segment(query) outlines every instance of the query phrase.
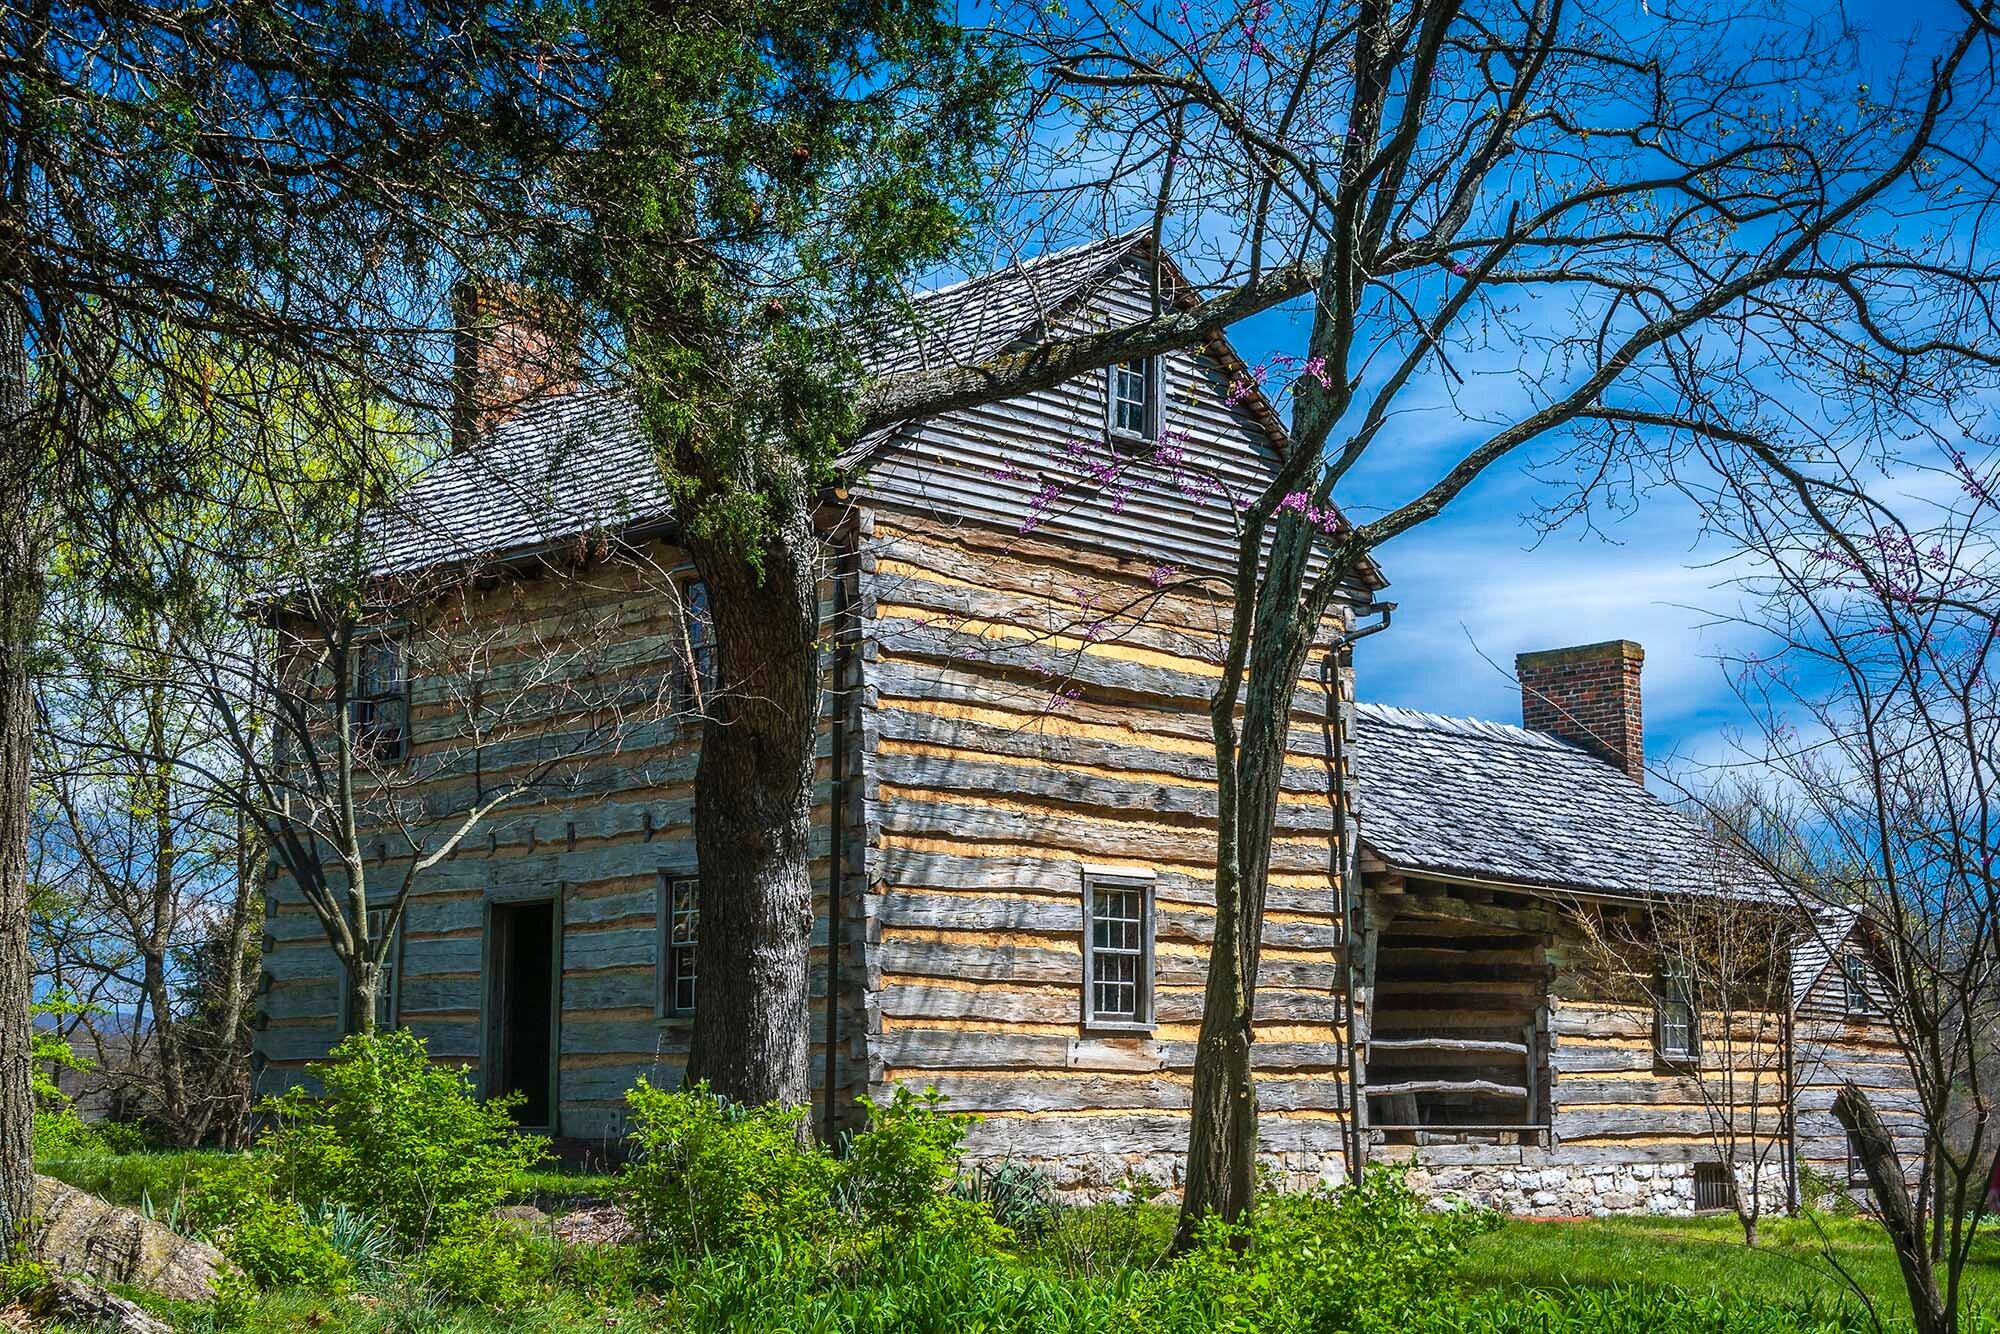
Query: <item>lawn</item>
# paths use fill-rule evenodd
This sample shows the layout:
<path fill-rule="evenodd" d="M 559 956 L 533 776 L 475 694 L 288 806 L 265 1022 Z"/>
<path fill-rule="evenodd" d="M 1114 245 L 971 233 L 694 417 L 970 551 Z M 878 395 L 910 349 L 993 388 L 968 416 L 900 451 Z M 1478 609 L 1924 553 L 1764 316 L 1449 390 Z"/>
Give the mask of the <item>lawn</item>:
<path fill-rule="evenodd" d="M 1908 1310 L 1894 1256 L 1880 1227 L 1864 1218 L 1776 1218 L 1763 1221 L 1757 1248 L 1746 1248 L 1734 1215 L 1710 1215 L 1693 1218 L 1638 1217 L 1558 1222 L 1510 1221 L 1499 1230 L 1475 1240 L 1460 1276 L 1469 1288 L 1553 1290 L 1615 1286 L 1672 1287 L 1695 1292 L 1725 1292 L 1762 1301 L 1790 1301 L 1805 1297 L 1852 1301 L 1852 1290 L 1840 1277 L 1835 1263 L 1853 1277 L 1885 1313 L 1905 1314 Z M 1967 1285 L 1974 1299 L 2000 1305 L 2000 1242 L 1988 1234 L 1977 1242 Z"/>
<path fill-rule="evenodd" d="M 1630 1307 L 1634 1292 L 1673 1304 L 1690 1295 L 1791 1310 L 1807 1302 L 1824 1312 L 1858 1309 L 1851 1290 L 1835 1272 L 1835 1260 L 1865 1288 L 1892 1331 L 1900 1326 L 1907 1308 L 1892 1255 L 1879 1228 L 1863 1218 L 1767 1219 L 1759 1247 L 1747 1249 L 1732 1215 L 1691 1218 L 1638 1218 L 1553 1222 L 1512 1221 L 1474 1239 L 1455 1276 L 1472 1307 L 1528 1314 L 1540 1307 L 1571 1313 L 1569 1328 L 1592 1326 L 1576 1316 L 1599 1293 Z M 630 1251 L 561 1247 L 556 1260 L 558 1282 L 529 1310 L 423 1309 L 423 1320 L 401 1302 L 357 1302 L 308 1291 L 274 1291 L 234 1318 L 245 1329 L 291 1330 L 324 1326 L 354 1331 L 408 1328 L 413 1321 L 441 1331 L 511 1328 L 576 1329 L 651 1324 L 675 1298 L 634 1284 L 634 1258 Z M 1159 1205 L 1065 1211 L 1053 1231 L 1025 1249 L 1022 1258 L 1074 1283 L 1113 1282 L 1120 1271 L 1151 1268 L 1171 1231 L 1172 1210 Z M 150 1206 L 165 1219 L 191 1170 L 220 1156 L 211 1152 L 92 1154 L 38 1162 L 39 1169 L 120 1202 Z M 542 1170 L 518 1174 L 508 1196 L 555 1214 L 610 1195 L 616 1179 L 602 1172 Z M 2000 1305 L 2000 1241 L 1983 1240 L 1968 1279 L 1973 1296 Z M 183 1309 L 172 1313 L 183 1327 L 213 1327 L 214 1316 Z M 1537 1324 L 1479 1320 L 1465 1329 L 1537 1328 Z M 1620 1321 L 1618 1329 L 1649 1327 Z M 1717 1329 L 1743 1328 L 1733 1320 Z"/>

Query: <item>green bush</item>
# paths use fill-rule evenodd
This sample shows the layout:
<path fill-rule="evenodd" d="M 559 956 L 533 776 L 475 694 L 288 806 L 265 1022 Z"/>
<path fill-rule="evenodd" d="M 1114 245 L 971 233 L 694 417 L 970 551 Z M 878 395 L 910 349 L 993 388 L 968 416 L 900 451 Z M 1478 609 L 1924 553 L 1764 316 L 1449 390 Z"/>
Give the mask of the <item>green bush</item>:
<path fill-rule="evenodd" d="M 650 1249 L 679 1254 L 732 1250 L 746 1245 L 821 1246 L 840 1240 L 848 1230 L 833 1197 L 840 1170 L 833 1158 L 805 1141 L 805 1108 L 745 1108 L 727 1104 L 700 1084 L 673 1091 L 658 1089 L 643 1079 L 627 1096 L 633 1115 L 634 1160 L 620 1188 L 633 1224 Z"/>
<path fill-rule="evenodd" d="M 316 1224 L 298 1204 L 282 1200 L 265 1199 L 256 1201 L 221 1230 L 211 1234 L 222 1251 L 260 1288 L 303 1288 L 330 1293 L 348 1290 L 356 1277 L 350 1259 L 341 1253 L 325 1226 Z"/>
<path fill-rule="evenodd" d="M 506 1197 L 517 1174 L 547 1159 L 547 1140 L 519 1134 L 510 1113 L 518 1098 L 479 1099 L 464 1071 L 431 1063 L 422 1040 L 406 1032 L 350 1036 L 333 1052 L 331 1061 L 307 1068 L 325 1088 L 321 1097 L 296 1087 L 262 1105 L 276 1123 L 265 1139 L 281 1191 L 306 1204 L 342 1203 L 375 1219 L 407 1251 L 421 1251 L 434 1240 L 473 1231 Z"/>
<path fill-rule="evenodd" d="M 1360 1185 L 1320 1194 L 1262 1198 L 1247 1223 L 1231 1226 L 1214 1217 L 1203 1226 L 1195 1248 L 1168 1268 L 1155 1295 L 1156 1322 L 1166 1327 L 1310 1334 L 1408 1330 L 1450 1296 L 1451 1276 L 1471 1238 L 1498 1225 L 1498 1217 L 1482 1210 L 1433 1208 L 1395 1169 L 1374 1169 Z"/>
<path fill-rule="evenodd" d="M 876 1232 L 928 1232 L 957 1237 L 979 1245 L 997 1245 L 1012 1241 L 1006 1230 L 997 1224 L 991 1204 L 970 1190 L 960 1190 L 960 1146 L 975 1117 L 943 1111 L 943 1097 L 932 1088 L 918 1094 L 899 1084 L 887 1106 L 864 1095 L 860 1101 L 866 1112 L 865 1127 L 851 1139 L 841 1170 L 843 1191 L 861 1227 Z"/>
<path fill-rule="evenodd" d="M 443 1300 L 480 1306 L 498 1310 L 520 1305 L 548 1274 L 548 1264 L 542 1252 L 522 1232 L 489 1219 L 483 1225 L 436 1239 L 412 1261 L 410 1276 L 426 1293 Z"/>
<path fill-rule="evenodd" d="M 212 1240 L 257 1287 L 306 1287 L 330 1291 L 344 1291 L 355 1280 L 355 1266 L 336 1244 L 329 1228 L 279 1191 L 270 1162 L 261 1156 L 241 1153 L 204 1162 L 189 1172 L 177 1199 L 175 1224 L 179 1229 Z"/>

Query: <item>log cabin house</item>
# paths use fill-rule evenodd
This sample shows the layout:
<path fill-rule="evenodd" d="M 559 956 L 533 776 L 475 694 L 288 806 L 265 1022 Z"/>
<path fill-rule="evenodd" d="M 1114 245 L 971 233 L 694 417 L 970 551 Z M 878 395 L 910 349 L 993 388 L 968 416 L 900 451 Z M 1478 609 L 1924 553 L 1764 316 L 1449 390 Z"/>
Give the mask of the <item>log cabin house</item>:
<path fill-rule="evenodd" d="M 848 489 L 825 497 L 827 677 L 817 788 L 811 1005 L 819 1119 L 830 1132 L 854 1123 L 854 1098 L 902 1082 L 935 1087 L 979 1119 L 971 1154 L 1035 1165 L 1069 1192 L 1104 1192 L 1137 1177 L 1170 1186 L 1180 1171 L 1212 904 L 1213 798 L 1207 707 L 1227 614 L 1211 581 L 1233 561 L 1235 497 L 1254 494 L 1289 444 L 1280 416 L 1220 336 L 1200 346 L 998 404 L 907 424 L 856 446 Z M 1720 1204 L 1746 1168 L 1722 1163 L 1698 1083 L 1710 1041 L 1697 997 L 1645 1012 L 1597 995 L 1576 963 L 1580 912 L 1758 887 L 1715 883 L 1708 835 L 1644 787 L 1639 648 L 1620 641 L 1522 657 L 1523 727 L 1355 703 L 1366 652 L 1329 654 L 1299 688 L 1265 927 L 1256 1036 L 1263 1154 L 1293 1184 L 1340 1180 L 1351 1161 L 1407 1161 L 1430 1185 L 1521 1212 L 1683 1211 Z M 691 826 L 697 725 L 669 717 L 626 756 L 593 798 L 514 807 L 419 884 L 397 936 L 379 1015 L 474 1071 L 485 1089 L 525 1093 L 524 1118 L 564 1139 L 613 1140 L 635 1080 L 676 1081 L 699 988 Z M 556 589 L 579 585 L 630 634 L 631 656 L 685 681 L 691 710 L 712 673 L 702 591 L 675 549 L 668 501 L 618 396 L 585 390 L 534 395 L 421 476 L 378 526 L 382 572 L 461 567 L 488 613 L 545 634 Z M 1145 316 L 1155 268 L 1175 294 L 1179 275 L 1139 237 L 1124 237 L 1007 268 L 919 298 L 907 336 L 874 354 L 885 372 L 981 356 L 1064 329 Z M 274 867 L 255 1067 L 262 1092 L 284 1087 L 341 1034 L 342 981 L 316 922 Z M 1846 1169 L 1807 1070 L 1787 1054 L 1776 1079 L 1787 1103 L 1757 1134 L 1781 1149 L 1751 1165 L 1782 1201 L 1798 1161 Z M 1898 1061 L 1878 1015 L 1848 1003 L 1812 1016 L 1821 1038 L 1895 1102 Z M 391 660 L 377 705 L 413 764 L 452 692 Z M 1347 589 L 1329 640 L 1377 616 L 1383 574 L 1371 567 Z M 470 383 L 513 373 L 478 361 L 520 341 L 468 342 Z M 1823 972 L 1801 966 L 1802 996 L 1824 999 Z M 1339 773 L 1353 795 L 1344 819 L 1329 794 Z"/>

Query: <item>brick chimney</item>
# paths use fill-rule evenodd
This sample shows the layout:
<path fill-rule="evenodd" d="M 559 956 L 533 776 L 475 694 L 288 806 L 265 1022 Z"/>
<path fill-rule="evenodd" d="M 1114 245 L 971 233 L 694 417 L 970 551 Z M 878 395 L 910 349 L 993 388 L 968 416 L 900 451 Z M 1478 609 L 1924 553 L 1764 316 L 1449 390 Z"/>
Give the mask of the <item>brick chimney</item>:
<path fill-rule="evenodd" d="M 491 279 L 467 279 L 453 292 L 454 362 L 453 448 L 461 451 L 475 446 L 526 402 L 573 391 L 578 386 L 580 360 L 573 331 L 563 329 L 561 302 L 521 284 Z"/>
<path fill-rule="evenodd" d="M 1644 656 L 1642 646 L 1626 639 L 1518 655 L 1515 662 L 1521 692 L 1524 727 L 1583 744 L 1636 780 L 1644 782 L 1644 737 L 1640 679 Z"/>

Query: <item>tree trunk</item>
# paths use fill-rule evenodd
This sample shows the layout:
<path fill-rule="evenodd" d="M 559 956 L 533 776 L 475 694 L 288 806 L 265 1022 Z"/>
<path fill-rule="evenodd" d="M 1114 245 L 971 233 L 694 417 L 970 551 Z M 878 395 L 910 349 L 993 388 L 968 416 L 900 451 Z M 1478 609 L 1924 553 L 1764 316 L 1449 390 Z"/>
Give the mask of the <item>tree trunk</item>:
<path fill-rule="evenodd" d="M 1229 813 L 1218 821 L 1217 918 L 1210 954 L 1194 1080 L 1187 1179 L 1174 1244 L 1176 1252 L 1189 1248 L 1204 1217 L 1212 1213 L 1234 1223 L 1254 1205 L 1258 1127 L 1251 1053 L 1257 977 L 1277 802 L 1289 741 L 1291 705 L 1321 608 L 1300 615 L 1299 601 L 1314 540 L 1313 531 L 1291 516 L 1281 519 L 1257 592 L 1240 735 L 1230 723 L 1236 701 L 1218 696 L 1213 705 L 1220 803 Z M 1259 571 L 1244 571 L 1238 579 L 1257 579 Z"/>
<path fill-rule="evenodd" d="M 1955 1322 L 1938 1289 L 1936 1271 L 1930 1257 L 1924 1230 L 1891 1138 L 1879 1116 L 1856 1085 L 1845 1082 L 1834 1100 L 1833 1111 L 1842 1127 L 1855 1136 L 1871 1194 L 1894 1247 L 1910 1301 L 1917 1334 L 1951 1334 Z"/>
<path fill-rule="evenodd" d="M 28 836 L 33 725 L 32 658 L 44 587 L 32 519 L 34 438 L 30 420 L 22 311 L 12 293 L 0 293 L 0 1262 L 11 1261 L 25 1244 L 33 1192 L 30 1017 L 32 968 L 28 952 Z"/>
<path fill-rule="evenodd" d="M 809 863 L 815 746 L 820 689 L 818 590 L 822 547 L 802 499 L 785 505 L 772 519 L 773 529 L 754 552 L 728 540 L 689 535 L 684 541 L 707 588 L 716 652 L 716 688 L 706 708 L 696 785 L 695 827 L 699 874 L 696 1005 L 687 1077 L 738 1103 L 802 1105 L 810 1101 L 808 967 L 813 902 Z"/>

